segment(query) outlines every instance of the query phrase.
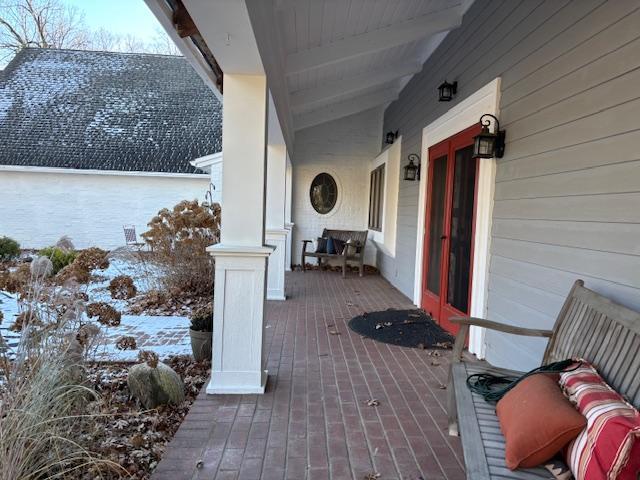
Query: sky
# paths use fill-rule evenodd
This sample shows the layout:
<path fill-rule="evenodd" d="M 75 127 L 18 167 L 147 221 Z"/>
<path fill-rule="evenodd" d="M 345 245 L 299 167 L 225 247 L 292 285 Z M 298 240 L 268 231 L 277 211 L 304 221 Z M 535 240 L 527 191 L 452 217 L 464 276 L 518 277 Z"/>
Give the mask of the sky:
<path fill-rule="evenodd" d="M 147 7 L 143 0 L 62 0 L 66 4 L 75 6 L 84 13 L 87 26 L 92 30 L 103 28 L 113 33 L 122 34 L 133 34 L 145 41 L 150 41 L 160 25 Z"/>
<path fill-rule="evenodd" d="M 137 46 L 152 46 L 151 52 L 158 52 L 157 48 L 164 47 L 162 28 L 143 0 L 58 0 L 63 4 L 73 8 L 82 15 L 83 26 L 89 31 L 96 31 L 105 30 L 113 34 L 117 38 L 135 37 L 138 41 Z M 8 50 L 0 50 L 0 72 L 14 55 Z M 177 52 L 166 52 L 161 50 L 161 53 L 167 53 L 176 54 Z M 133 51 L 148 51 L 136 49 Z"/>

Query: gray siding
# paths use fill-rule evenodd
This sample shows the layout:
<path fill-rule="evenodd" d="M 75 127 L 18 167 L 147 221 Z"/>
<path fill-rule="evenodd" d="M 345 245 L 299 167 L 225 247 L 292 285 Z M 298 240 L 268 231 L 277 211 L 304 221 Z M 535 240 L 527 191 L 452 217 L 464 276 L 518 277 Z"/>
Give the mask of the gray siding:
<path fill-rule="evenodd" d="M 384 131 L 399 129 L 403 137 L 403 161 L 410 152 L 426 155 L 421 149 L 421 130 L 458 102 L 500 75 L 502 82 L 500 121 L 507 132 L 506 154 L 498 161 L 493 222 L 488 307 L 488 317 L 510 323 L 550 327 L 569 288 L 577 277 L 585 278 L 586 285 L 633 308 L 640 308 L 640 103 L 640 3 L 636 0 L 525 1 L 476 0 L 460 28 L 450 33 L 385 114 Z M 405 294 L 413 295 L 418 199 L 418 184 L 400 180 L 397 259 L 380 259 L 384 275 Z M 487 333 L 488 359 L 495 363 L 525 368 L 538 363 L 544 343 Z M 437 85 L 445 78 L 458 81 L 459 91 L 453 103 L 437 103 Z"/>

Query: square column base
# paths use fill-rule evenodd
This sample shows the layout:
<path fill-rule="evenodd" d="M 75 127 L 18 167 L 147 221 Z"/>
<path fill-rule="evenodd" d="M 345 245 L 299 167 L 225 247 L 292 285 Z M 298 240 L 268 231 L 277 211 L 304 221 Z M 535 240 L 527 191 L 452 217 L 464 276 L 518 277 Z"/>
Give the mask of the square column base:
<path fill-rule="evenodd" d="M 235 394 L 264 393 L 267 378 L 266 365 L 263 352 L 264 348 L 264 307 L 267 267 L 267 257 L 274 251 L 273 247 L 266 246 L 250 247 L 219 244 L 208 248 L 208 252 L 215 258 L 215 274 L 212 357 L 212 366 L 211 379 L 206 389 L 206 393 L 219 394 Z"/>
<path fill-rule="evenodd" d="M 290 222 L 285 224 L 285 230 L 287 231 L 286 240 L 286 252 L 285 267 L 285 271 L 292 271 L 291 264 L 292 266 L 292 231 L 295 224 Z"/>
<path fill-rule="evenodd" d="M 209 383 L 206 388 L 206 394 L 263 394 L 265 391 L 268 375 L 267 369 L 260 372 L 259 378 L 256 378 L 254 373 L 240 372 L 217 372 L 215 380 L 213 372 Z"/>
<path fill-rule="evenodd" d="M 283 229 L 267 229 L 265 232 L 265 242 L 274 247 L 274 251 L 269 257 L 268 261 L 267 284 L 267 300 L 278 300 L 282 301 L 286 300 L 285 289 L 285 274 L 286 252 L 286 246 L 287 230 Z"/>

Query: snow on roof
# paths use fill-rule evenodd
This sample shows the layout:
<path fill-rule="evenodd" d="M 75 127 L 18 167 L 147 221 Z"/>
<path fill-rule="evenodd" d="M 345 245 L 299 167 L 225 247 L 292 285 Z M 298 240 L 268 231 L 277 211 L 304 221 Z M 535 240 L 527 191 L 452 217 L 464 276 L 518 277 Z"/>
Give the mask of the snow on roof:
<path fill-rule="evenodd" d="M 19 52 L 0 75 L 0 165 L 11 165 L 150 172 L 202 173 L 188 163 L 194 159 L 221 151 L 222 106 L 183 57 L 160 55 L 26 48 Z"/>

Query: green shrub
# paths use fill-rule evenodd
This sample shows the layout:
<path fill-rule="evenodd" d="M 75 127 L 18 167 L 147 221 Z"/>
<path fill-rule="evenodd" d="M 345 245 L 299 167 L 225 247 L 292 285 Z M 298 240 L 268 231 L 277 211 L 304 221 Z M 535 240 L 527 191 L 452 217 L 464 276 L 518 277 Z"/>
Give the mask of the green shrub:
<path fill-rule="evenodd" d="M 66 266 L 72 263 L 75 259 L 77 255 L 77 252 L 72 250 L 67 250 L 57 247 L 46 247 L 38 252 L 39 255 L 48 257 L 51 261 L 53 265 L 53 273 L 56 274 Z"/>
<path fill-rule="evenodd" d="M 17 257 L 20 253 L 20 248 L 19 243 L 8 237 L 4 236 L 0 238 L 0 259 L 11 259 Z"/>

